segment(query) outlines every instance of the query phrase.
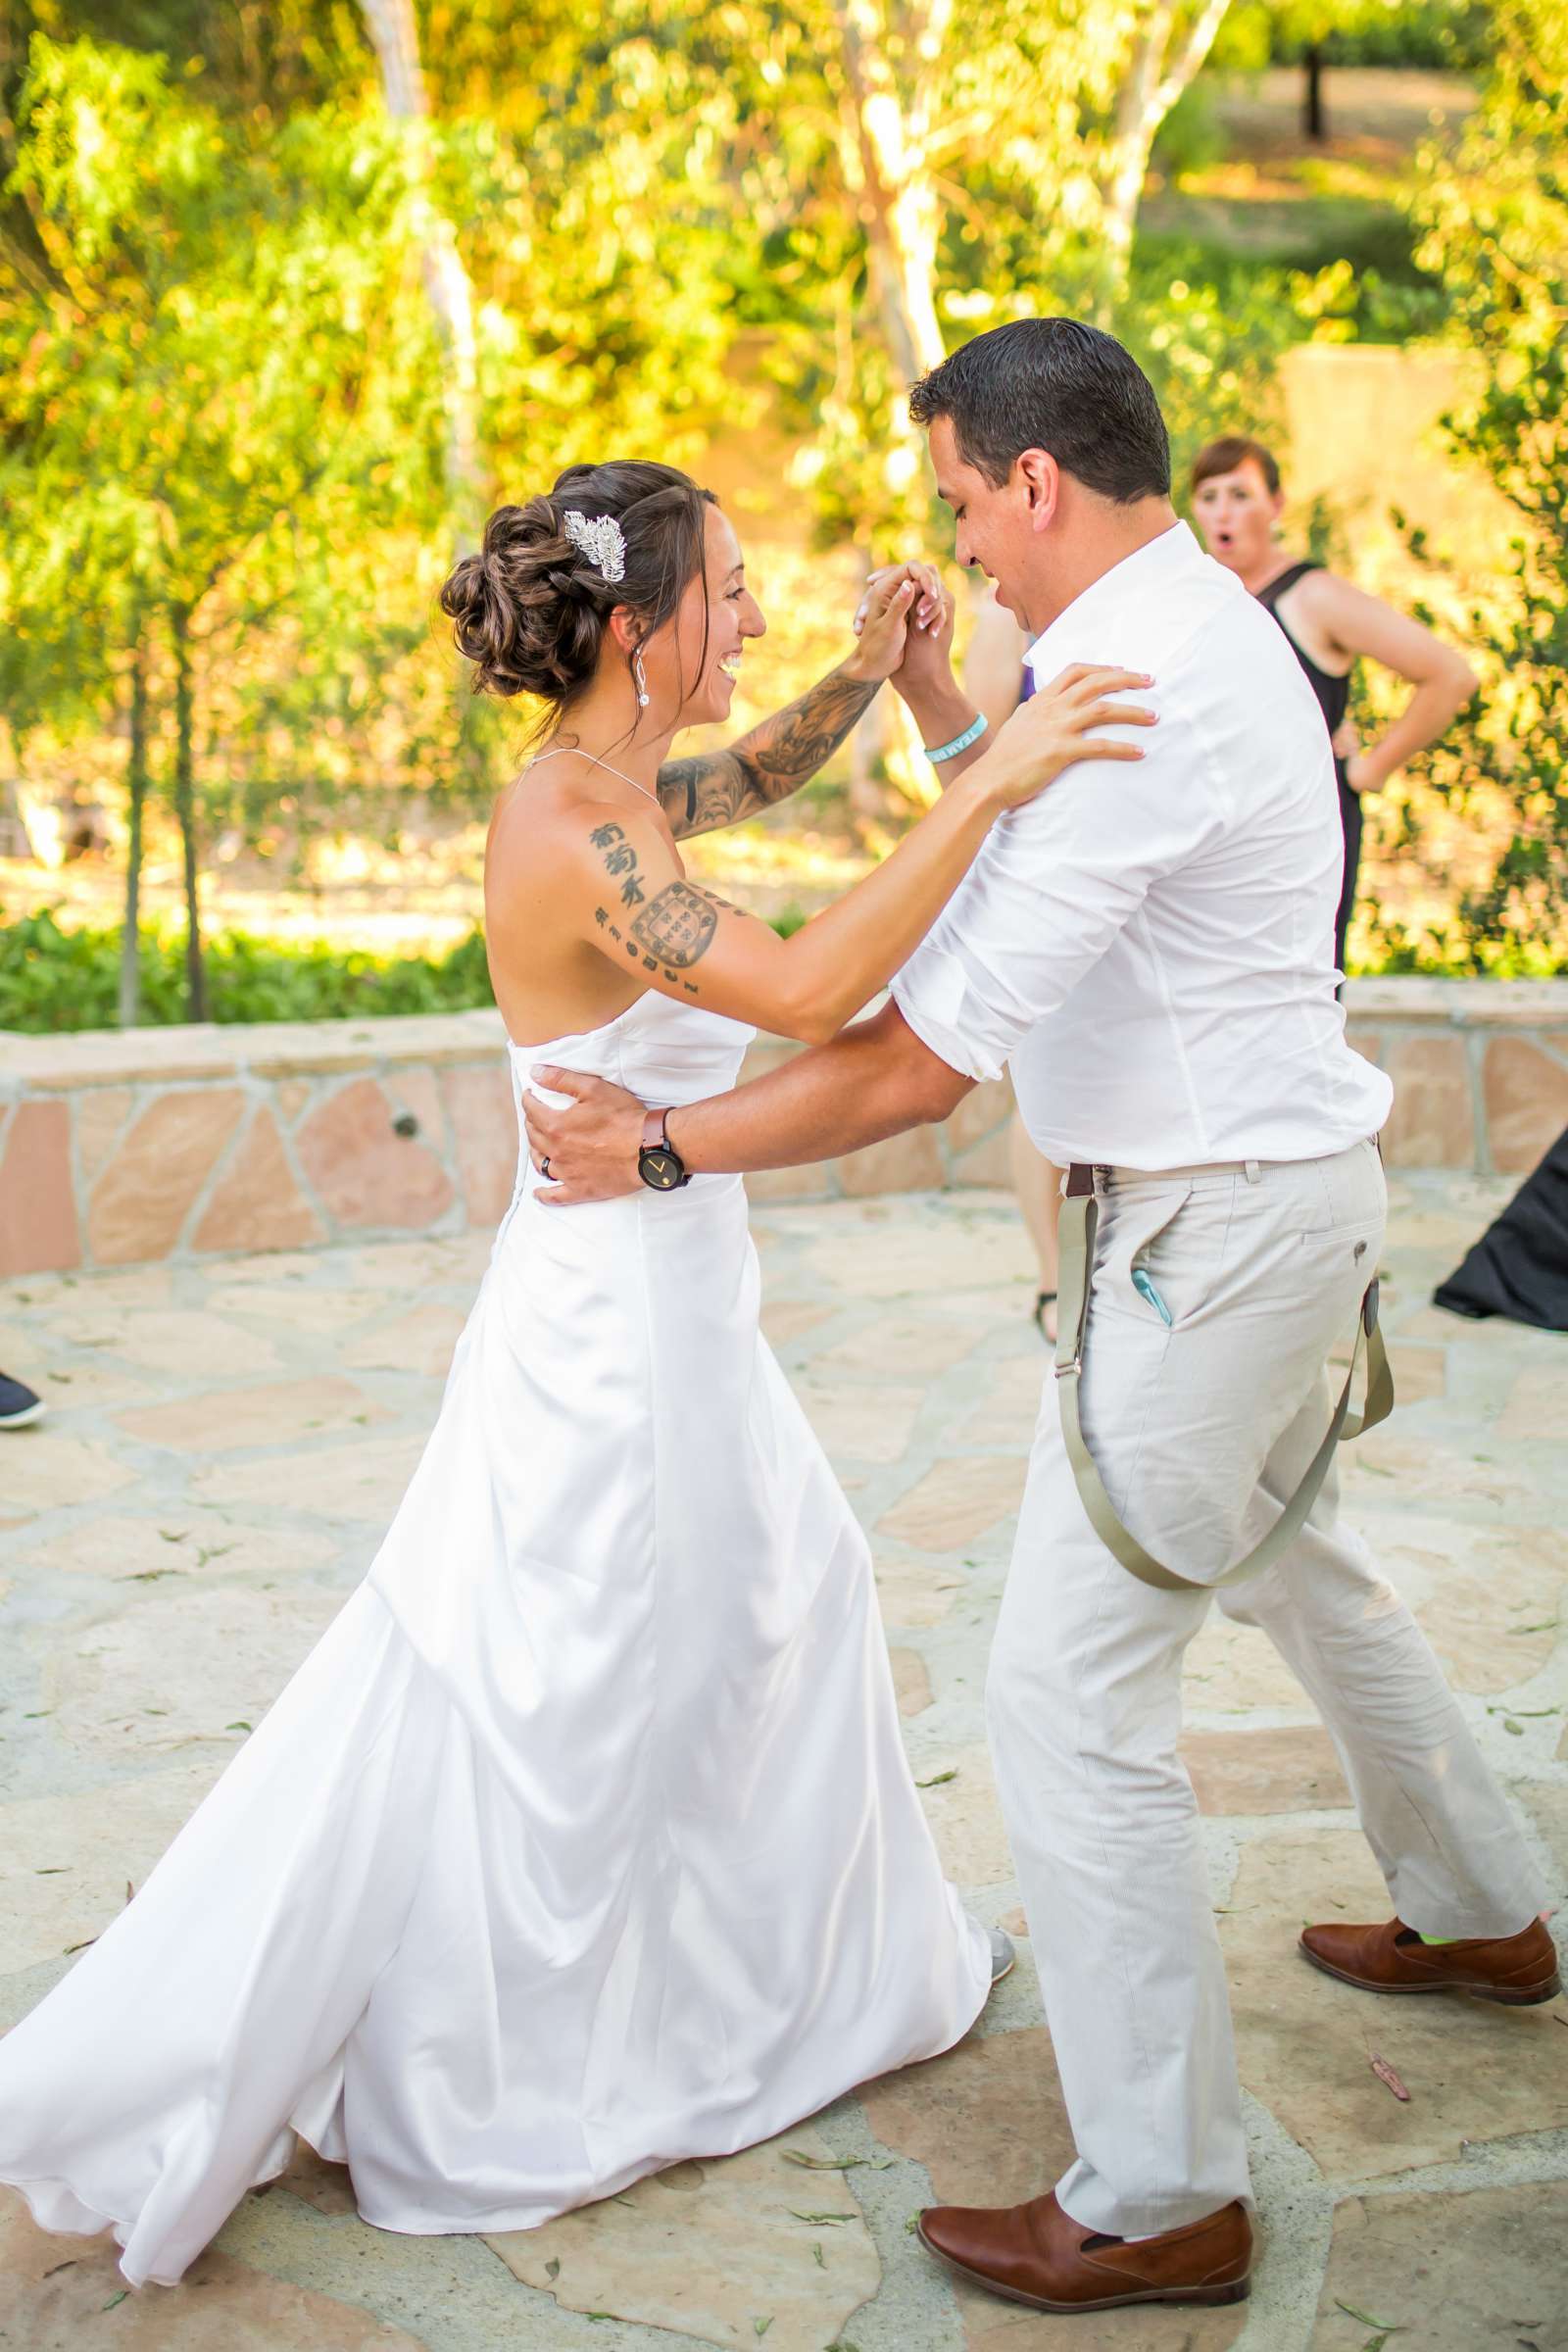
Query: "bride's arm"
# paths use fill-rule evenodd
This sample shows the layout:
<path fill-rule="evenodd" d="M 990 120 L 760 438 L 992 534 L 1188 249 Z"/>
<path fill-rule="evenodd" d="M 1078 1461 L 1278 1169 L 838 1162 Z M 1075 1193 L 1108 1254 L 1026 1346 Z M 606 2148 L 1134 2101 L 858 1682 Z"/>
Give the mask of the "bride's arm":
<path fill-rule="evenodd" d="M 666 761 L 657 775 L 659 798 L 673 834 L 684 837 L 727 826 L 786 800 L 817 773 L 857 724 L 899 661 L 906 625 L 918 636 L 940 613 L 940 592 L 933 576 L 920 566 L 893 566 L 874 577 L 857 621 L 860 639 L 847 659 L 798 699 L 721 750 Z"/>
<path fill-rule="evenodd" d="M 1152 711 L 1105 699 L 1151 681 L 1139 673 L 1080 665 L 1066 672 L 1000 730 L 985 758 L 947 791 L 883 862 L 789 939 L 685 877 L 663 827 L 619 804 L 582 805 L 573 811 L 555 896 L 571 913 L 578 938 L 648 988 L 789 1038 L 814 1043 L 832 1036 L 904 965 L 956 889 L 997 818 L 1044 790 L 1064 768 L 1080 760 L 1137 760 L 1142 748 L 1096 732 L 1109 723 L 1152 724 Z"/>
<path fill-rule="evenodd" d="M 665 761 L 657 774 L 659 797 L 673 834 L 684 837 L 723 827 L 755 814 L 789 797 L 818 772 L 870 706 L 886 673 L 867 674 L 855 654 L 792 703 L 723 749 Z"/>
<path fill-rule="evenodd" d="M 789 938 L 682 874 L 674 850 L 658 822 L 617 805 L 580 806 L 572 815 L 583 831 L 560 876 L 560 899 L 569 905 L 579 941 L 593 946 L 627 976 L 674 999 L 805 1043 L 830 1038 L 867 1003 L 913 952 L 959 883 L 1008 798 L 995 762 L 990 773 L 964 779 L 907 835 L 888 859 Z"/>

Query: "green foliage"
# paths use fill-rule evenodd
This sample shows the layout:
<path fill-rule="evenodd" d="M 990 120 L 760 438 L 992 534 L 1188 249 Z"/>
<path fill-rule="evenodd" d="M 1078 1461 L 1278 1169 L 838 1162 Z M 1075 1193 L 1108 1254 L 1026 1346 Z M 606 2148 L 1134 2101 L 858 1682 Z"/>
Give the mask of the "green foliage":
<path fill-rule="evenodd" d="M 1179 179 L 1182 174 L 1204 169 L 1219 161 L 1225 150 L 1226 138 L 1215 108 L 1213 82 L 1200 76 L 1188 86 L 1161 124 L 1154 143 L 1153 160 L 1157 170 L 1169 179 Z"/>
<path fill-rule="evenodd" d="M 1417 257 L 1418 235 L 1402 204 L 1333 190 L 1291 197 L 1203 198 L 1200 209 L 1207 230 L 1200 236 L 1150 223 L 1141 230 L 1135 262 L 1149 271 L 1168 260 L 1174 271 L 1216 285 L 1269 271 L 1339 272 L 1346 283 L 1332 310 L 1362 339 L 1399 342 L 1414 332 L 1441 331 L 1449 314 L 1446 291 L 1421 269 Z"/>
<path fill-rule="evenodd" d="M 9 599 L 24 642 L 79 592 L 84 564 L 136 604 L 196 612 L 222 582 L 227 635 L 290 593 L 325 541 L 427 513 L 436 471 L 428 328 L 404 282 L 410 233 L 408 178 L 394 140 L 332 110 L 292 118 L 259 153 L 174 85 L 162 59 L 82 41 L 60 45 L 38 35 L 21 100 L 24 133 L 9 187 L 24 200 L 44 263 L 0 309 L 10 375 L 5 407 L 7 505 L 27 529 L 25 547 L 8 546 Z"/>
<path fill-rule="evenodd" d="M 1469 72 L 1484 67 L 1490 59 L 1492 11 L 1485 0 L 1234 0 L 1214 44 L 1212 63 L 1217 70 L 1254 72 L 1271 63 L 1298 63 L 1309 47 L 1319 47 L 1330 65 L 1417 68 Z"/>
<path fill-rule="evenodd" d="M 1121 331 L 1152 374 L 1170 420 L 1179 468 L 1218 429 L 1277 425 L 1277 365 L 1294 342 L 1432 332 L 1451 293 L 1499 367 L 1469 454 L 1512 473 L 1533 565 L 1508 620 L 1510 647 L 1558 645 L 1542 564 L 1544 414 L 1505 372 L 1546 346 L 1488 320 L 1526 302 L 1560 322 L 1562 283 L 1518 293 L 1522 247 L 1539 248 L 1542 178 L 1518 72 L 1505 124 L 1494 92 L 1482 143 L 1411 222 L 1325 178 L 1305 202 L 1203 199 L 1203 238 L 1170 231 L 1198 208 L 1180 199 L 1119 258 L 1108 258 L 1109 164 L 1148 0 L 974 0 L 962 13 L 906 0 L 610 0 L 589 15 L 560 0 L 418 0 L 429 122 L 391 124 L 356 0 L 15 0 L 0 42 L 0 710 L 22 741 L 94 743 L 122 726 L 131 660 L 147 664 L 154 795 L 189 776 L 192 829 L 261 842 L 364 818 L 396 829 L 400 799 L 481 801 L 506 756 L 514 715 L 455 691 L 459 669 L 432 626 L 433 592 L 463 528 L 445 473 L 441 354 L 422 281 L 431 213 L 450 222 L 472 291 L 484 492 L 520 499 L 571 460 L 644 449 L 686 460 L 716 428 L 751 421 L 728 359 L 738 329 L 761 326 L 807 449 L 795 483 L 824 537 L 877 555 L 944 542 L 919 446 L 904 416 L 895 275 L 872 228 L 890 210 L 858 109 L 851 27 L 916 161 L 904 214 L 929 198 L 928 307 L 948 342 L 1043 308 L 1077 311 Z M 1330 59 L 1463 64 L 1485 53 L 1491 15 L 1468 0 L 1234 0 L 1215 58 L 1256 65 L 1325 41 Z M 1171 177 L 1214 160 L 1217 119 L 1201 81 L 1164 119 L 1157 161 Z M 1465 773 L 1513 794 L 1523 752 L 1499 716 Z M 1541 802 L 1524 810 L 1503 896 L 1534 905 L 1552 885 L 1530 861 Z M 230 946 L 215 950 L 214 988 L 239 986 Z M 1542 709 L 1509 705 L 1538 744 Z"/>
<path fill-rule="evenodd" d="M 943 304 L 955 341 L 1043 308 L 1099 317 L 1129 345 L 1154 384 L 1169 426 L 1178 480 L 1202 443 L 1246 418 L 1248 431 L 1270 429 L 1278 420 L 1277 370 L 1287 349 L 1314 337 L 1338 340 L 1429 318 L 1429 303 L 1339 261 L 1311 270 L 1282 267 L 1188 237 L 1144 233 L 1135 248 L 1126 285 L 1106 307 L 1092 256 L 1062 257 L 1052 283 L 966 284 L 956 266 Z M 896 416 L 904 386 L 882 342 L 858 340 L 848 324 L 834 337 L 785 342 L 773 366 L 797 396 L 796 417 L 816 429 L 796 476 L 812 497 L 821 537 L 829 545 L 854 537 L 872 550 L 942 544 L 952 520 L 934 501 L 925 466 L 897 437 Z"/>
<path fill-rule="evenodd" d="M 744 315 L 773 328 L 773 371 L 810 444 L 797 470 L 825 540 L 855 539 L 869 555 L 929 545 L 935 516 L 919 438 L 909 433 L 904 403 L 911 372 L 933 359 L 932 332 L 951 345 L 1013 317 L 1064 308 L 1107 319 L 1122 274 L 1104 225 L 1127 70 L 1152 14 L 1137 0 L 1062 0 L 1043 11 L 1012 0 L 981 0 L 960 12 L 889 0 L 789 0 L 751 30 L 749 54 L 736 50 L 722 67 L 737 91 L 742 208 L 759 228 L 758 267 L 737 279 Z M 743 11 L 720 7 L 702 22 L 746 20 Z M 1192 8 L 1169 12 L 1164 30 L 1197 18 Z"/>
<path fill-rule="evenodd" d="M 297 1020 L 456 1010 L 492 1003 L 481 934 L 477 927 L 445 957 L 344 952 L 317 942 L 298 945 L 232 933 L 220 934 L 208 946 L 212 1018 L 220 1022 Z M 121 940 L 119 929 L 66 929 L 48 908 L 0 927 L 0 1030 L 45 1033 L 111 1026 L 115 1021 Z M 183 934 L 144 927 L 138 941 L 145 1018 L 154 1024 L 183 1021 Z"/>
<path fill-rule="evenodd" d="M 1362 914 L 1368 949 L 1351 967 L 1357 975 L 1514 980 L 1555 978 L 1568 974 L 1568 953 L 1548 939 L 1524 939 L 1509 931 L 1494 935 L 1477 926 L 1474 909 L 1462 909 L 1456 918 L 1414 929 L 1397 920 L 1386 921 L 1374 910 Z"/>
<path fill-rule="evenodd" d="M 220 1023 L 311 1020 L 454 1011 L 492 1004 L 482 930 L 477 925 L 444 956 L 339 949 L 322 942 L 288 943 L 232 931 L 218 934 L 207 944 L 213 1019 Z M 118 928 L 67 928 L 48 907 L 0 925 L 0 1031 L 44 1034 L 114 1026 L 122 935 Z M 142 926 L 138 943 L 145 1020 L 156 1025 L 184 1021 L 182 930 Z M 807 918 L 792 906 L 772 921 L 780 936 L 789 937 Z"/>
<path fill-rule="evenodd" d="M 1170 433 L 1176 482 L 1181 485 L 1200 447 L 1218 434 L 1236 428 L 1263 434 L 1278 426 L 1277 368 L 1285 349 L 1309 337 L 1315 323 L 1312 306 L 1321 286 L 1299 273 L 1246 265 L 1238 258 L 1169 241 L 1139 246 L 1127 290 L 1113 317 L 1114 327 L 1154 383 Z"/>
<path fill-rule="evenodd" d="M 237 121 L 261 124 L 320 104 L 342 85 L 349 61 L 364 52 L 364 28 L 358 0 L 230 0 L 220 9 L 208 0 L 10 0 L 15 51 L 24 59 L 32 33 L 40 31 L 60 41 L 82 36 L 97 42 L 114 42 L 179 61 L 182 72 L 200 76 L 216 103 Z"/>
<path fill-rule="evenodd" d="M 1561 331 L 1568 305 L 1568 20 L 1554 0 L 1506 0 L 1498 12 L 1499 56 L 1482 105 L 1455 157 L 1434 154 L 1418 209 L 1426 267 L 1445 275 L 1455 304 L 1458 325 L 1486 363 L 1486 383 L 1474 405 L 1445 420 L 1455 456 L 1485 469 L 1517 517 L 1518 527 L 1499 550 L 1493 592 L 1471 614 L 1470 633 L 1490 688 L 1429 758 L 1429 782 L 1463 813 L 1503 811 L 1506 841 L 1489 875 L 1459 898 L 1456 947 L 1490 969 L 1498 956 L 1563 962 L 1568 956 L 1568 358 Z M 1420 533 L 1410 534 L 1415 555 L 1428 553 Z"/>
<path fill-rule="evenodd" d="M 525 497 L 570 460 L 653 447 L 679 459 L 724 404 L 730 221 L 713 194 L 729 109 L 723 94 L 694 92 L 671 8 L 661 39 L 628 8 L 587 39 L 565 9 L 531 11 L 528 72 L 518 74 L 516 7 L 433 12 L 429 67 L 452 111 L 433 124 L 389 124 L 357 9 L 243 8 L 224 30 L 179 0 L 144 0 L 133 28 L 204 59 L 51 35 L 45 7 L 14 103 L 17 134 L 0 219 L 0 488 L 9 515 L 0 572 L 0 701 L 14 727 L 103 728 L 138 639 L 151 642 L 155 772 L 199 764 L 196 816 L 256 834 L 282 794 L 322 809 L 367 780 L 475 799 L 489 789 L 506 730 L 498 713 L 456 692 L 456 660 L 432 658 L 433 594 L 455 545 L 443 469 L 442 364 L 421 275 L 431 204 L 457 223 L 474 281 L 481 428 L 505 496 Z M 192 743 L 175 745 L 172 677 L 176 627 L 191 662 Z M 266 89 L 277 15 L 300 33 L 295 68 Z"/>
<path fill-rule="evenodd" d="M 13 725 L 101 722 L 134 658 L 146 662 L 185 854 L 192 929 L 201 829 L 200 766 L 218 704 L 242 720 L 257 638 L 289 623 L 294 679 L 316 687 L 390 655 L 368 552 L 388 530 L 431 524 L 440 491 L 429 318 L 407 269 L 418 193 L 406 157 L 383 126 L 355 124 L 334 106 L 289 117 L 265 139 L 193 99 L 157 55 L 38 32 L 18 100 L 20 136 L 5 191 L 26 226 L 11 247 L 20 266 L 0 288 L 0 488 L 10 522 L 0 564 L 0 685 Z M 191 942 L 191 1009 L 201 1010 L 201 957 Z"/>

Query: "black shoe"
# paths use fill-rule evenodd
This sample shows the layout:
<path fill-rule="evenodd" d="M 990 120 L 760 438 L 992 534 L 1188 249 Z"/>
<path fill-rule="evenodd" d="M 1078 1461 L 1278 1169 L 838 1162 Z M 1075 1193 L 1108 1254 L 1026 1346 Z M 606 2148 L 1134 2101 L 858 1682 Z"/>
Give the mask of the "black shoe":
<path fill-rule="evenodd" d="M 23 1427 L 41 1419 L 46 1409 L 41 1398 L 26 1386 L 0 1373 L 0 1429 L 13 1429 Z"/>

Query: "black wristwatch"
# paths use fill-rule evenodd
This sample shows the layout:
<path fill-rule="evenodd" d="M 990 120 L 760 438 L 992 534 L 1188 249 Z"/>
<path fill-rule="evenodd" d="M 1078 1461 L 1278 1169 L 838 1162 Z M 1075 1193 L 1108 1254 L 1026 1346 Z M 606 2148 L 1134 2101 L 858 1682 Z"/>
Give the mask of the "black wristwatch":
<path fill-rule="evenodd" d="M 646 1116 L 638 1157 L 638 1172 L 643 1183 L 656 1191 L 668 1192 L 688 1185 L 692 1179 L 683 1161 L 667 1137 L 667 1109 L 650 1109 Z"/>

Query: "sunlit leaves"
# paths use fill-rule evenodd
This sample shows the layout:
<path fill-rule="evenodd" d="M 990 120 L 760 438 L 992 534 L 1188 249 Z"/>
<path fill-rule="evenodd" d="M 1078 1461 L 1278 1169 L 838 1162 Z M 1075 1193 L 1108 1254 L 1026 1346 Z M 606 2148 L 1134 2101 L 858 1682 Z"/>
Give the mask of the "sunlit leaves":
<path fill-rule="evenodd" d="M 1487 692 L 1430 759 L 1430 782 L 1460 808 L 1501 812 L 1511 837 L 1489 874 L 1460 897 L 1458 934 L 1444 953 L 1481 960 L 1510 957 L 1521 969 L 1568 951 L 1568 362 L 1562 330 L 1568 312 L 1568 19 L 1552 0 L 1505 0 L 1495 13 L 1497 55 L 1479 109 L 1453 156 L 1433 150 L 1418 206 L 1422 265 L 1442 276 L 1454 304 L 1454 329 L 1485 361 L 1481 395 L 1446 423 L 1455 454 L 1484 469 L 1517 513 L 1521 528 L 1501 547 L 1484 604 L 1472 613 L 1469 634 L 1487 672 Z"/>

